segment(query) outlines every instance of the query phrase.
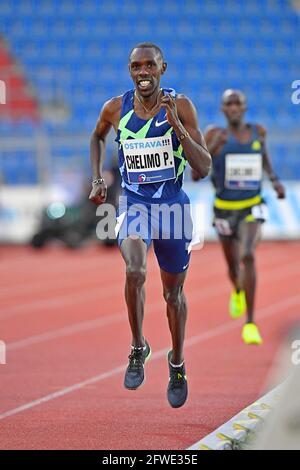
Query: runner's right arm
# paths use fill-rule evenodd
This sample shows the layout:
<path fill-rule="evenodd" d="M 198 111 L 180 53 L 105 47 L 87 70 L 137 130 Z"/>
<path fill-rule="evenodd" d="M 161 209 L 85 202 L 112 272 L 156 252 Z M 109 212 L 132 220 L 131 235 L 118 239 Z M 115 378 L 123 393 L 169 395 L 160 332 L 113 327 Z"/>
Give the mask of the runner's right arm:
<path fill-rule="evenodd" d="M 272 184 L 273 188 L 276 192 L 279 199 L 285 198 L 285 189 L 281 182 L 280 182 L 273 169 L 271 159 L 266 146 L 266 131 L 264 127 L 258 124 L 257 125 L 257 129 L 260 139 L 262 145 L 263 165 L 264 170 L 267 174 Z"/>
<path fill-rule="evenodd" d="M 113 125 L 117 129 L 118 116 L 120 112 L 120 97 L 113 98 L 105 103 L 102 109 L 94 130 L 93 130 L 90 141 L 90 158 L 92 170 L 92 175 L 93 181 L 103 177 L 101 174 L 104 157 L 105 139 Z M 89 198 L 93 202 L 97 205 L 99 205 L 106 201 L 107 189 L 105 182 L 102 183 L 98 183 L 93 185 Z"/>
<path fill-rule="evenodd" d="M 227 130 L 212 126 L 209 126 L 206 130 L 204 134 L 205 141 L 209 152 L 212 158 L 218 149 L 218 152 L 225 143 L 226 143 L 227 139 Z M 192 178 L 195 182 L 201 179 L 201 175 L 196 171 L 192 169 Z M 216 186 L 213 175 L 212 175 L 211 179 L 214 186 Z"/>

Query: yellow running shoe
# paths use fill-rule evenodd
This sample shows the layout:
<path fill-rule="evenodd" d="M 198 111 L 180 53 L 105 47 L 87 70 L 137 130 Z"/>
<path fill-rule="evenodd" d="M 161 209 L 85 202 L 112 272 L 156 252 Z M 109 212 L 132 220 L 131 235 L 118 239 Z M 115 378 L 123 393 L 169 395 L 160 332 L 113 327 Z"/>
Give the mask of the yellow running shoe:
<path fill-rule="evenodd" d="M 235 290 L 231 293 L 229 307 L 230 316 L 234 319 L 236 319 L 240 317 L 245 314 L 247 307 L 245 293 L 244 289 L 238 292 L 236 292 Z"/>
<path fill-rule="evenodd" d="M 243 341 L 247 344 L 256 344 L 258 345 L 263 343 L 262 337 L 261 337 L 257 326 L 253 323 L 246 323 L 243 328 L 242 333 L 242 337 Z"/>

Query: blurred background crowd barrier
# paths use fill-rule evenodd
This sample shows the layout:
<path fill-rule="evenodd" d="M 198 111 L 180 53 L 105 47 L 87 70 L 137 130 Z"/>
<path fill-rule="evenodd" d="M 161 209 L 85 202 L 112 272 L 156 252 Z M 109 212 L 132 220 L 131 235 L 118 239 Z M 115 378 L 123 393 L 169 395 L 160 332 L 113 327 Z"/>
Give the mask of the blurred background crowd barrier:
<path fill-rule="evenodd" d="M 225 88 L 240 88 L 248 97 L 247 120 L 265 125 L 268 132 L 268 144 L 276 172 L 287 185 L 287 201 L 278 202 L 267 184 L 265 192 L 270 211 L 270 220 L 263 233 L 266 238 L 300 238 L 300 98 L 300 81 L 300 8 L 299 1 L 279 0 L 163 0 L 142 1 L 124 0 L 6 0 L 0 6 L 0 78 L 6 89 L 6 104 L 0 104 L 0 242 L 24 243 L 30 240 L 41 220 L 42 209 L 52 202 L 62 203 L 69 207 L 78 205 L 87 192 L 87 185 L 90 181 L 89 158 L 89 137 L 104 102 L 132 87 L 127 67 L 128 53 L 136 43 L 147 40 L 157 43 L 164 52 L 168 68 L 161 85 L 171 86 L 190 97 L 196 105 L 202 130 L 211 123 L 225 125 L 220 109 L 220 97 Z M 188 168 L 185 180 L 186 189 L 194 202 L 204 202 L 207 211 L 205 232 L 207 240 L 215 237 L 211 226 L 212 190 L 208 179 L 200 184 L 192 184 Z M 109 180 L 114 181 L 116 166 L 116 145 L 111 134 L 107 147 L 106 171 Z"/>

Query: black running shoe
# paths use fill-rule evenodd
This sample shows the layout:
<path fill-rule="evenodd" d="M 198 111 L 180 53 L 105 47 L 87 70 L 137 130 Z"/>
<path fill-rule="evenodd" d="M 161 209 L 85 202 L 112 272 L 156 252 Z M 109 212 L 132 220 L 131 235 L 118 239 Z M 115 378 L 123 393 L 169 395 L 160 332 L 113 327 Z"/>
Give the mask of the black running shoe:
<path fill-rule="evenodd" d="M 167 391 L 167 397 L 170 405 L 174 408 L 178 408 L 184 405 L 188 395 L 188 390 L 187 381 L 185 373 L 185 367 L 184 362 L 181 367 L 173 367 L 170 363 L 172 355 L 172 351 L 169 351 L 168 355 L 169 375 L 170 373 L 169 383 Z"/>
<path fill-rule="evenodd" d="M 145 349 L 141 348 L 133 348 L 129 357 L 129 364 L 126 370 L 124 382 L 124 387 L 130 390 L 135 390 L 140 387 L 143 383 L 145 379 L 144 370 L 144 365 L 146 361 L 150 359 L 151 353 L 151 349 L 147 341 L 145 339 Z"/>

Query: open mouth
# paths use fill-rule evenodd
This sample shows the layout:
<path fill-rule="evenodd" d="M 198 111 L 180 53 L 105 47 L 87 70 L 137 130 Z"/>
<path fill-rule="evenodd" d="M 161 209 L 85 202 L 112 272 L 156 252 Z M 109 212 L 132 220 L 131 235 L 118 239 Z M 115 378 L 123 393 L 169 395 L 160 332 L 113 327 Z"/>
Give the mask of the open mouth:
<path fill-rule="evenodd" d="M 149 80 L 142 80 L 138 82 L 138 85 L 140 89 L 146 89 L 150 87 L 151 85 L 151 81 Z"/>

